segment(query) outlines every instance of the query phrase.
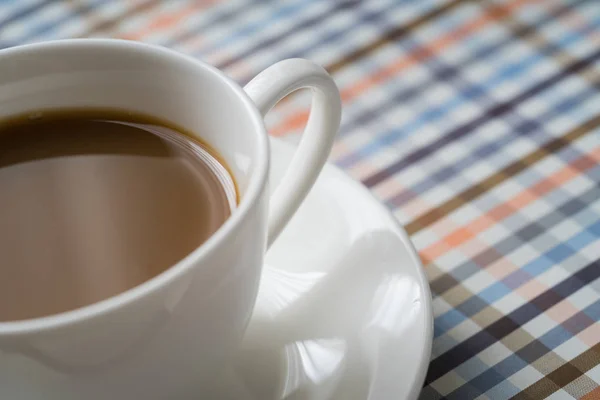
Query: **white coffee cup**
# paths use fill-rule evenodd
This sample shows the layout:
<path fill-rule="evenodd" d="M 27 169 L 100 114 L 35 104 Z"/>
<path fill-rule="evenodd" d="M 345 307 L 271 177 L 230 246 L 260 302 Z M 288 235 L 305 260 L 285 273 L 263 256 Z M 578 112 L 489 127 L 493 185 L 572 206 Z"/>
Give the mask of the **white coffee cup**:
<path fill-rule="evenodd" d="M 127 41 L 83 39 L 51 42 L 0 50 L 0 120 L 9 116 L 42 110 L 86 107 L 122 109 L 151 115 L 176 124 L 200 137 L 214 147 L 230 167 L 240 190 L 241 200 L 233 214 L 208 240 L 189 255 L 154 278 L 130 290 L 89 306 L 42 318 L 12 322 L 0 322 L 0 398 L 35 400 L 108 399 L 200 399 L 203 386 L 236 349 L 253 310 L 265 251 L 275 239 L 302 201 L 324 165 L 339 127 L 341 108 L 338 90 L 325 70 L 306 60 L 294 59 L 280 62 L 262 72 L 243 89 L 216 69 L 197 60 L 163 48 Z M 271 196 L 268 189 L 269 147 L 263 117 L 281 98 L 300 88 L 312 88 L 313 100 L 310 117 L 300 145 L 284 180 Z"/>

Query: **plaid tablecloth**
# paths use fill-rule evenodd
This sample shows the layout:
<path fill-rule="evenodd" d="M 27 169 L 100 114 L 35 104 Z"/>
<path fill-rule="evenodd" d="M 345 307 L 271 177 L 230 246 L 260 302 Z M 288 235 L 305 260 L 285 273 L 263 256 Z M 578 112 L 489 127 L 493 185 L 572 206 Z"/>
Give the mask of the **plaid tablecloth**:
<path fill-rule="evenodd" d="M 2 0 L 0 4 L 0 47 L 57 38 L 78 37 L 117 37 L 162 44 L 193 55 L 219 67 L 243 85 L 262 69 L 285 57 L 305 57 L 324 65 L 338 82 L 344 101 L 343 123 L 331 160 L 367 186 L 392 209 L 418 248 L 431 283 L 435 316 L 433 355 L 421 399 L 543 399 L 600 399 L 600 2 L 596 0 L 400 1 L 381 0 L 358 1 L 285 0 L 281 1 L 102 1 Z M 271 133 L 297 140 L 307 115 L 308 97 L 300 94 L 284 102 L 267 116 Z"/>

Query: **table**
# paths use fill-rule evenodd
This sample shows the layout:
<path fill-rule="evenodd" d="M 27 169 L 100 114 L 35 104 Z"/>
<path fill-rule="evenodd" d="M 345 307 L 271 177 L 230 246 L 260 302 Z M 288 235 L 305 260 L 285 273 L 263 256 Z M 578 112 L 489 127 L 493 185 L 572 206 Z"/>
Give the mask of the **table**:
<path fill-rule="evenodd" d="M 180 50 L 216 65 L 242 84 L 273 62 L 290 57 L 306 57 L 325 66 L 338 82 L 344 102 L 343 124 L 331 160 L 369 188 L 392 209 L 420 252 L 432 288 L 435 325 L 432 359 L 421 399 L 600 399 L 600 41 L 600 3 L 593 0 L 564 1 L 518 0 L 476 1 L 445 0 L 395 1 L 388 0 L 350 1 L 285 0 L 281 1 L 162 1 L 152 0 L 98 1 L 7 0 L 0 2 L 0 47 L 67 37 L 117 37 L 156 43 Z M 266 118 L 271 133 L 296 142 L 307 115 L 309 96 L 300 94 L 285 101 Z"/>

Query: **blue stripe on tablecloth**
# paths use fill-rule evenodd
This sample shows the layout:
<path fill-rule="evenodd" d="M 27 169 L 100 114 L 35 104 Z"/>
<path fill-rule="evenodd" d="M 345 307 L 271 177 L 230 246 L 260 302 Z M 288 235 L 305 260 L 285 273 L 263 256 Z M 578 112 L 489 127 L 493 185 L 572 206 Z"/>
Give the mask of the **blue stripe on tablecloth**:
<path fill-rule="evenodd" d="M 12 14 L 0 21 L 0 31 L 5 28 L 9 24 L 13 23 L 30 16 L 35 13 L 39 11 L 45 7 L 52 4 L 54 2 L 51 0 L 45 0 L 34 4 L 29 5 L 24 8 L 18 9 Z"/>
<path fill-rule="evenodd" d="M 230 22 L 241 14 L 247 11 L 254 6 L 264 4 L 267 0 L 254 0 L 252 1 L 246 1 L 234 8 L 222 10 L 220 9 L 205 14 L 186 29 L 179 34 L 165 41 L 162 45 L 168 47 L 176 47 L 180 45 L 184 42 L 193 38 L 201 36 L 204 30 L 213 25 L 223 25 Z M 197 55 L 203 54 L 200 50 Z"/>
<path fill-rule="evenodd" d="M 505 135 L 500 135 L 496 141 L 487 142 L 473 149 L 451 165 L 444 166 L 411 186 L 404 188 L 385 202 L 391 208 L 401 207 L 410 201 L 426 193 L 440 184 L 459 175 L 470 167 L 502 150 L 516 140 L 527 137 L 540 145 L 551 138 L 536 124 L 531 124 L 528 120 L 511 128 Z M 599 95 L 600 81 L 588 87 L 582 92 L 565 99 L 536 119 L 545 123 L 570 112 L 592 97 Z"/>
<path fill-rule="evenodd" d="M 87 0 L 82 6 L 81 8 L 73 9 L 59 14 L 53 19 L 37 23 L 34 28 L 29 29 L 24 35 L 15 40 L 9 41 L 2 40 L 0 35 L 0 49 L 10 47 L 29 42 L 38 37 L 45 34 L 49 35 L 57 30 L 67 23 L 78 17 L 89 12 L 93 12 L 96 7 L 106 1 L 104 0 Z"/>
<path fill-rule="evenodd" d="M 316 0 L 300 0 L 295 3 L 283 5 L 276 5 L 274 11 L 271 13 L 265 13 L 264 18 L 246 24 L 242 24 L 239 28 L 235 28 L 230 31 L 228 35 L 209 44 L 209 46 L 200 51 L 193 53 L 199 57 L 205 54 L 232 44 L 235 42 L 254 35 L 268 24 L 277 22 L 277 20 L 293 17 L 295 13 L 306 7 L 309 4 L 316 3 Z M 331 3 L 329 10 L 335 9 L 335 4 Z"/>
<path fill-rule="evenodd" d="M 310 52 L 323 47 L 343 38 L 344 36 L 352 33 L 358 25 L 362 25 L 372 23 L 377 23 L 389 13 L 400 8 L 402 4 L 399 2 L 393 3 L 374 11 L 361 12 L 358 9 L 358 14 L 355 18 L 342 28 L 336 26 L 335 30 L 326 32 L 318 36 L 307 35 L 307 43 L 301 47 L 295 48 L 290 51 L 283 49 L 281 53 L 277 53 L 277 58 L 282 59 L 301 57 L 310 57 Z M 241 78 L 242 83 L 250 80 L 252 76 L 248 75 Z"/>
<path fill-rule="evenodd" d="M 288 29 L 279 33 L 275 36 L 265 39 L 258 43 L 238 53 L 234 56 L 221 62 L 216 66 L 220 69 L 224 69 L 229 67 L 233 64 L 242 60 L 257 52 L 275 44 L 294 34 L 297 34 L 299 30 L 308 29 L 320 23 L 323 23 L 326 18 L 330 18 L 335 14 L 345 11 L 351 10 L 361 4 L 360 0 L 347 0 L 343 2 L 331 2 L 336 5 L 327 11 L 301 21 Z"/>
<path fill-rule="evenodd" d="M 499 319 L 481 330 L 431 361 L 425 384 L 433 382 L 477 354 L 516 330 L 521 325 L 531 320 L 578 291 L 587 284 L 600 277 L 600 260 L 590 263 L 562 281 L 539 295 L 527 303 Z M 600 232 L 600 221 L 591 225 Z"/>
<path fill-rule="evenodd" d="M 494 75 L 482 85 L 471 85 L 460 91 L 460 95 L 439 106 L 434 107 L 419 115 L 412 121 L 403 126 L 374 137 L 371 142 L 351 153 L 337 160 L 336 164 L 343 168 L 347 168 L 387 146 L 392 145 L 401 139 L 409 138 L 412 134 L 417 134 L 421 128 L 437 121 L 466 102 L 478 100 L 478 94 L 491 91 L 502 84 L 527 73 L 539 63 L 546 60 L 546 58 L 562 48 L 566 48 L 580 40 L 585 39 L 585 35 L 595 31 L 600 27 L 600 21 L 596 20 L 577 31 L 563 37 L 557 43 L 553 43 L 524 59 L 499 69 Z M 406 92 L 402 92 L 390 97 L 388 102 L 375 111 L 349 119 L 344 126 L 344 132 L 356 130 L 357 126 L 368 122 L 387 109 L 398 105 L 423 92 L 427 88 L 417 87 Z M 482 49 L 475 57 L 469 58 L 468 62 L 478 61 L 493 54 L 505 46 L 513 42 L 513 37 L 495 45 Z M 434 79 L 426 86 L 430 86 L 442 80 L 453 78 L 461 69 L 466 68 L 465 64 L 454 68 L 453 72 L 449 66 L 433 74 Z"/>
<path fill-rule="evenodd" d="M 491 119 L 501 117 L 521 103 L 543 92 L 569 76 L 586 69 L 600 58 L 600 50 L 596 50 L 586 57 L 573 62 L 555 74 L 546 79 L 523 91 L 511 99 L 506 101 L 501 102 L 485 111 L 481 116 L 440 136 L 439 139 L 415 150 L 396 162 L 373 174 L 364 179 L 363 182 L 366 186 L 371 187 L 378 184 L 411 165 L 429 156 L 444 146 L 446 146 L 464 137 L 491 120 Z M 432 112 L 425 112 L 425 115 L 430 115 Z M 510 68 L 508 74 L 513 75 Z M 419 119 L 428 119 L 429 117 Z M 412 234 L 415 232 L 408 232 Z"/>
<path fill-rule="evenodd" d="M 556 10 L 534 24 L 523 26 L 515 31 L 513 35 L 479 49 L 455 67 L 448 67 L 433 71 L 432 77 L 421 84 L 399 93 L 392 91 L 389 101 L 397 106 L 406 103 L 425 92 L 433 86 L 453 78 L 459 71 L 466 70 L 472 64 L 480 62 L 493 55 L 515 42 L 515 36 L 526 37 L 549 22 L 554 22 L 557 17 L 574 10 L 577 5 L 583 5 L 591 0 L 581 0 L 575 3 L 566 5 Z M 383 147 L 392 143 L 392 137 L 387 138 L 391 133 L 378 139 L 382 142 L 375 142 L 370 146 L 366 146 L 337 160 L 336 163 L 341 167 L 346 168 L 351 166 L 358 161 Z M 341 132 L 353 132 L 358 126 L 363 125 L 381 115 L 380 104 L 376 105 L 360 113 L 356 118 L 350 119 L 342 125 Z M 508 68 L 500 70 L 493 78 L 494 82 L 487 85 L 488 90 L 503 83 L 508 73 Z M 415 131 L 410 127 L 398 133 L 402 138 Z M 563 47 L 571 44 L 571 40 L 563 44 Z M 449 110 L 453 107 L 448 104 Z M 585 34 L 586 28 L 581 32 Z M 551 50 L 547 47 L 546 51 Z"/>
<path fill-rule="evenodd" d="M 534 260 L 526 264 L 518 270 L 513 272 L 503 279 L 482 290 L 478 293 L 478 297 L 489 304 L 491 304 L 499 300 L 533 278 L 541 274 L 558 263 L 563 261 L 597 239 L 600 235 L 600 221 L 592 221 L 592 223 L 576 234 L 572 237 L 557 245 L 544 253 Z M 522 275 L 518 284 L 509 286 L 505 282 L 518 274 Z M 600 195 L 600 190 L 596 189 L 595 193 Z"/>
<path fill-rule="evenodd" d="M 565 197 L 563 201 L 559 200 L 552 201 L 552 209 L 547 213 L 537 217 L 534 221 L 530 221 L 518 212 L 506 218 L 502 223 L 513 235 L 494 243 L 490 244 L 489 248 L 471 256 L 469 260 L 460 264 L 448 272 L 456 281 L 464 281 L 479 271 L 491 265 L 503 257 L 508 256 L 519 248 L 524 243 L 533 241 L 540 235 L 553 229 L 555 225 L 563 221 L 566 214 L 577 222 L 579 213 L 598 198 L 600 192 L 596 192 L 596 187 L 592 188 L 580 194 L 575 198 Z M 561 157 L 564 163 L 570 163 L 581 153 L 569 146 Z M 600 176 L 597 171 L 597 166 L 586 173 L 586 177 L 596 182 L 600 182 Z M 523 178 L 526 174 L 534 176 L 532 180 L 539 181 L 539 175 L 529 170 L 517 178 Z M 465 307 L 465 311 L 471 309 L 467 315 L 473 315 L 481 309 L 477 307 Z M 446 285 L 442 291 L 437 291 L 434 295 L 442 295 L 454 285 Z M 563 192 L 560 186 L 546 195 L 551 199 L 554 192 Z M 525 188 L 530 187 L 533 183 L 525 182 L 520 184 Z M 512 225 L 511 220 L 517 222 Z M 436 286 L 434 281 L 432 286 Z"/>
<path fill-rule="evenodd" d="M 507 378 L 522 370 L 550 352 L 574 337 L 575 335 L 591 326 L 597 319 L 589 319 L 584 323 L 579 322 L 582 316 L 590 314 L 600 318 L 600 299 L 564 321 L 559 325 L 552 328 L 538 338 L 527 344 L 517 351 L 508 356 L 494 365 L 487 366 L 487 369 L 480 369 L 481 373 L 468 380 L 465 386 L 471 386 L 477 388 L 480 393 L 486 393 L 495 386 L 502 383 Z M 447 399 L 467 399 L 464 386 L 459 388 L 447 395 Z M 577 321 L 575 330 L 571 332 L 567 331 L 564 327 L 566 325 L 571 325 L 573 321 Z M 465 378 L 461 373 L 461 377 Z"/>
<path fill-rule="evenodd" d="M 508 237 L 495 244 L 490 244 L 485 253 L 493 253 L 498 256 L 487 260 L 483 263 L 471 260 L 458 266 L 455 270 L 448 272 L 453 275 L 454 271 L 473 265 L 470 271 L 469 277 L 493 263 L 500 257 L 509 257 L 511 253 L 552 229 L 556 225 L 564 221 L 565 217 L 574 218 L 580 213 L 584 213 L 585 219 L 598 218 L 595 214 L 588 212 L 587 207 L 594 200 L 600 198 L 600 187 L 594 186 L 575 197 L 570 199 L 562 204 L 557 204 L 544 215 L 540 216 L 534 221 L 528 223 Z M 480 292 L 452 309 L 436 317 L 434 322 L 437 336 L 440 336 L 470 317 L 474 315 L 512 291 L 513 290 L 500 281 L 486 288 L 482 288 Z M 595 181 L 600 183 L 600 164 L 587 172 L 586 176 Z M 546 254 L 542 254 L 529 264 L 544 258 Z M 535 226 L 543 226 L 544 228 L 532 230 Z M 437 297 L 443 294 L 438 292 Z M 465 277 L 460 280 L 465 281 Z"/>

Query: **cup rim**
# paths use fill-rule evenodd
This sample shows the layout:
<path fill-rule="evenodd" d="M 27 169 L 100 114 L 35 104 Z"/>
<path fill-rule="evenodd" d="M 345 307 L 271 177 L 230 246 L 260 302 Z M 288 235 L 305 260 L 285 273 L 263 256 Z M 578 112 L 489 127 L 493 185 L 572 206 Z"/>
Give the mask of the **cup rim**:
<path fill-rule="evenodd" d="M 23 45 L 0 50 L 0 59 L 26 53 L 41 50 L 70 48 L 74 49 L 95 47 L 99 48 L 128 49 L 134 51 L 143 51 L 158 57 L 168 57 L 180 63 L 186 63 L 197 68 L 201 68 L 210 73 L 213 79 L 219 79 L 238 95 L 246 111 L 251 117 L 252 129 L 257 135 L 257 145 L 253 156 L 257 163 L 256 171 L 250 178 L 246 191 L 234 213 L 204 242 L 186 256 L 156 276 L 128 290 L 86 306 L 42 317 L 21 320 L 0 322 L 0 337 L 47 332 L 83 322 L 109 313 L 119 308 L 135 302 L 146 296 L 156 292 L 192 268 L 199 262 L 214 252 L 222 241 L 229 237 L 248 216 L 266 187 L 270 159 L 268 137 L 262 116 L 254 103 L 241 86 L 218 69 L 193 57 L 162 46 L 139 42 L 119 39 L 86 39 L 63 39 Z"/>

